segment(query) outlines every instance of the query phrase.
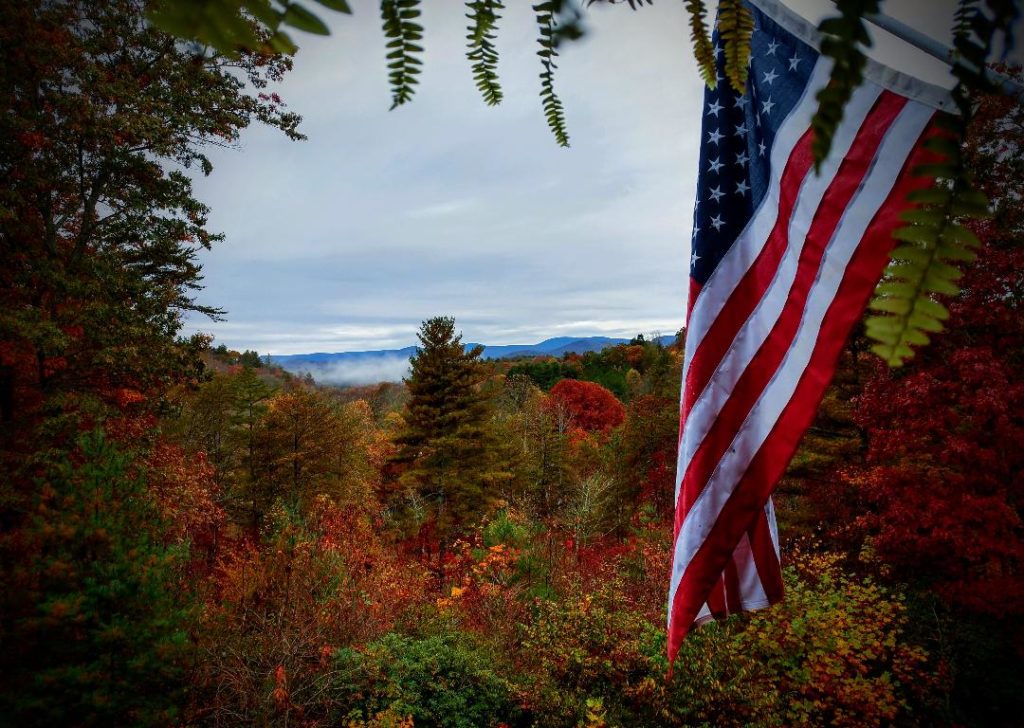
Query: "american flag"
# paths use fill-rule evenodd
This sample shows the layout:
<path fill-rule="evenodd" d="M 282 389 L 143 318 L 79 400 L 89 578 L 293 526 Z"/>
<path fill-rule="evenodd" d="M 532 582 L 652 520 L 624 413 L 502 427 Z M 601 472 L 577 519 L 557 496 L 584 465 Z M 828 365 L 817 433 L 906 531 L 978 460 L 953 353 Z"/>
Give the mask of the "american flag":
<path fill-rule="evenodd" d="M 735 94 L 722 74 L 724 55 L 715 37 L 719 84 L 705 93 L 698 188 L 694 214 L 676 485 L 676 511 L 668 615 L 668 653 L 673 660 L 690 627 L 707 620 L 776 603 L 783 595 L 778 536 L 771 495 L 820 403 L 848 334 L 861 315 L 885 265 L 908 192 L 931 184 L 911 171 L 921 163 L 933 160 L 921 142 L 935 131 L 935 115 L 952 107 L 948 92 L 870 61 L 864 82 L 847 105 L 830 153 L 817 175 L 813 166 L 811 120 L 817 105 L 815 96 L 828 82 L 832 61 L 818 53 L 819 35 L 813 26 L 773 0 L 756 0 L 749 5 L 755 20 L 748 80 L 744 94 Z"/>

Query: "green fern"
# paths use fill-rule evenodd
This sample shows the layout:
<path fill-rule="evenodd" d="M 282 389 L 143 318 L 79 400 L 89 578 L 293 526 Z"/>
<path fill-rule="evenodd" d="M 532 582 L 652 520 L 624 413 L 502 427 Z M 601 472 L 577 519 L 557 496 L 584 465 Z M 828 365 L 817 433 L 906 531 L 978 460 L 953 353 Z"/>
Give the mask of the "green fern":
<path fill-rule="evenodd" d="M 884 315 L 870 317 L 865 321 L 867 334 L 878 342 L 871 348 L 892 366 L 900 366 L 915 355 L 912 346 L 929 344 L 929 334 L 941 331 L 949 313 L 937 296 L 954 296 L 960 292 L 956 282 L 962 275 L 960 265 L 974 261 L 979 240 L 958 220 L 991 216 L 990 205 L 984 193 L 974 187 L 961 150 L 966 139 L 974 107 L 974 91 L 992 91 L 991 83 L 983 76 L 987 53 L 997 32 L 1008 34 L 1015 16 L 1013 4 L 1007 0 L 989 0 L 988 12 L 980 12 L 976 0 L 961 0 L 955 17 L 954 41 L 957 57 L 953 72 L 958 82 L 952 93 L 960 115 L 939 117 L 948 135 L 930 139 L 925 145 L 942 158 L 943 162 L 921 166 L 916 173 L 936 178 L 932 188 L 912 194 L 909 200 L 919 203 L 919 207 L 904 213 L 903 218 L 909 225 L 894 231 L 894 237 L 902 243 L 894 250 L 870 307 Z"/>
<path fill-rule="evenodd" d="M 988 215 L 988 201 L 980 191 L 972 188 L 962 161 L 959 145 L 949 137 L 934 137 L 925 143 L 926 147 L 946 157 L 943 163 L 924 165 L 917 173 L 936 177 L 934 187 L 910 194 L 909 200 L 919 205 L 900 216 L 908 225 L 896 230 L 893 235 L 899 242 L 869 307 L 884 314 L 868 317 L 865 323 L 868 336 L 878 342 L 871 349 L 891 366 L 900 366 L 914 355 L 912 346 L 929 344 L 929 334 L 940 332 L 949 314 L 938 296 L 956 296 L 959 292 L 957 281 L 963 274 L 957 265 L 974 260 L 979 242 L 975 235 L 956 220 L 965 217 L 979 218 Z"/>
<path fill-rule="evenodd" d="M 703 0 L 686 0 L 686 9 L 690 17 L 691 38 L 694 56 L 697 61 L 700 74 L 708 88 L 713 89 L 717 87 L 717 76 L 716 61 L 713 47 L 710 39 L 706 22 L 706 6 Z"/>
<path fill-rule="evenodd" d="M 871 47 L 871 41 L 863 19 L 865 15 L 879 12 L 879 0 L 837 0 L 836 4 L 840 16 L 825 18 L 818 27 L 824 37 L 821 44 L 821 53 L 832 58 L 834 63 L 828 85 L 817 93 L 818 107 L 811 122 L 814 133 L 812 148 L 816 172 L 830 151 L 834 134 L 844 116 L 845 106 L 862 82 L 867 59 L 861 48 Z"/>
<path fill-rule="evenodd" d="M 498 52 L 493 42 L 495 38 L 493 32 L 500 17 L 497 12 L 505 8 L 500 0 L 475 0 L 467 3 L 468 14 L 471 24 L 469 28 L 467 59 L 471 61 L 474 80 L 487 105 L 498 105 L 502 100 L 503 94 L 499 84 L 497 74 Z"/>
<path fill-rule="evenodd" d="M 419 0 L 381 0 L 381 14 L 384 32 L 389 41 L 386 46 L 389 74 L 389 81 L 392 91 L 392 109 L 411 101 L 421 70 L 422 62 L 416 54 L 422 54 L 423 48 L 416 43 L 423 38 L 423 27 L 414 21 L 422 14 L 419 8 Z"/>
<path fill-rule="evenodd" d="M 754 29 L 754 23 L 752 15 L 742 0 L 720 0 L 718 14 L 718 31 L 723 44 L 725 60 L 724 72 L 734 90 L 741 95 L 745 92 L 750 54 L 751 37 Z"/>
<path fill-rule="evenodd" d="M 543 69 L 541 75 L 541 100 L 547 122 L 559 145 L 563 147 L 569 147 L 569 140 L 562 103 L 554 89 L 554 71 L 557 67 L 554 60 L 558 57 L 557 48 L 558 37 L 556 26 L 556 13 L 561 9 L 561 1 L 553 0 L 533 6 L 539 28 L 538 44 L 542 47 L 537 53 L 540 57 Z"/>

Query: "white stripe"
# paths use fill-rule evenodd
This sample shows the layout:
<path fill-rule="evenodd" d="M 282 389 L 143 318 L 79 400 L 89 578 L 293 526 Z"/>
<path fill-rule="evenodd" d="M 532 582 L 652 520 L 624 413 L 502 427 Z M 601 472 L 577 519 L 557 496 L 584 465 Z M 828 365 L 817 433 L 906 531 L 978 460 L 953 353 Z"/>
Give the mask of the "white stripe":
<path fill-rule="evenodd" d="M 775 225 L 778 214 L 778 196 L 782 174 L 796 144 L 807 130 L 817 106 L 816 93 L 828 83 L 833 62 L 828 57 L 821 57 L 816 63 L 800 100 L 780 127 L 772 146 L 770 161 L 770 176 L 767 192 L 747 225 L 719 263 L 698 294 L 687 321 L 682 379 L 685 383 L 691 357 L 738 283 L 757 257 Z"/>
<path fill-rule="evenodd" d="M 863 84 L 858 88 L 846 108 L 843 121 L 835 132 L 832 151 L 822 166 L 820 174 L 815 174 L 812 168 L 801 183 L 787 230 L 787 246 L 769 286 L 746 321 L 737 333 L 728 350 L 687 414 L 677 460 L 675 492 L 677 503 L 684 476 L 692 458 L 728 400 L 737 382 L 772 330 L 785 307 L 795 278 L 806 237 L 823 198 L 832 184 L 856 137 L 882 91 L 876 84 Z M 741 236 L 734 245 L 747 245 Z M 775 186 L 773 193 L 777 198 L 778 190 Z M 772 205 L 778 210 L 777 200 Z"/>
<path fill-rule="evenodd" d="M 845 270 L 874 215 L 887 198 L 905 161 L 935 111 L 912 101 L 906 105 L 886 134 L 869 172 L 843 218 L 825 253 L 819 274 L 811 289 L 797 335 L 787 352 L 784 362 L 755 405 L 684 520 L 675 544 L 669 602 L 671 607 L 684 572 L 707 537 L 736 486 L 792 396 L 814 350 L 821 325 L 843 279 Z"/>

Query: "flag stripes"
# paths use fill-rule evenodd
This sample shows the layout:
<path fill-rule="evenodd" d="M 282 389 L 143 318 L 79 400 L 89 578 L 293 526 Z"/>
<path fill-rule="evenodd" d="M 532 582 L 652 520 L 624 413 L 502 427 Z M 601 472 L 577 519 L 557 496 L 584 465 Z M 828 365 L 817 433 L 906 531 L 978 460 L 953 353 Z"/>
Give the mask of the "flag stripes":
<path fill-rule="evenodd" d="M 695 225 L 694 263 L 706 254 L 716 263 L 691 281 L 680 409 L 681 421 L 675 490 L 677 504 L 669 598 L 669 656 L 673 657 L 690 627 L 706 619 L 774 603 L 782 597 L 779 544 L 771 495 L 821 401 L 848 333 L 859 318 L 888 258 L 893 233 L 908 190 L 929 182 L 910 173 L 926 154 L 919 143 L 937 110 L 870 81 L 857 89 L 835 134 L 832 154 L 815 173 L 810 148 L 816 91 L 827 82 L 830 62 L 815 55 L 813 69 L 802 80 L 805 89 L 775 128 L 766 170 L 758 170 L 769 183 L 765 194 L 750 209 L 733 242 L 715 237 L 723 223 L 719 205 L 725 184 L 700 183 Z M 765 87 L 747 86 L 751 104 L 775 90 L 767 88 L 779 75 L 765 72 Z M 759 31 L 778 34 L 780 29 L 761 17 Z M 810 59 L 793 49 L 790 68 Z M 760 125 L 761 116 L 747 117 L 743 130 Z M 715 230 L 698 234 L 700 221 L 710 221 Z M 719 142 L 713 135 L 704 143 L 704 152 Z M 743 197 L 743 177 L 735 190 Z M 712 208 L 701 216 L 701 203 Z M 722 109 L 717 98 L 710 110 Z M 767 54 L 781 44 L 773 40 Z"/>

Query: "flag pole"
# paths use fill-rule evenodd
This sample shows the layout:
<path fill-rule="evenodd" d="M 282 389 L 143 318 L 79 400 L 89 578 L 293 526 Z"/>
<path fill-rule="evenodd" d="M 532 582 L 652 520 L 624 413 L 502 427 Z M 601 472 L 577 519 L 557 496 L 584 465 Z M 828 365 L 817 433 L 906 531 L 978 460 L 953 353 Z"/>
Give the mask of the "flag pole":
<path fill-rule="evenodd" d="M 864 15 L 864 19 L 926 53 L 952 66 L 958 62 L 958 54 L 954 49 L 903 22 L 882 13 Z M 1024 85 L 1009 77 L 986 67 L 983 71 L 983 76 L 1005 95 L 1015 97 L 1019 102 L 1024 103 Z"/>

